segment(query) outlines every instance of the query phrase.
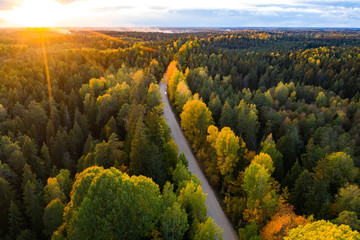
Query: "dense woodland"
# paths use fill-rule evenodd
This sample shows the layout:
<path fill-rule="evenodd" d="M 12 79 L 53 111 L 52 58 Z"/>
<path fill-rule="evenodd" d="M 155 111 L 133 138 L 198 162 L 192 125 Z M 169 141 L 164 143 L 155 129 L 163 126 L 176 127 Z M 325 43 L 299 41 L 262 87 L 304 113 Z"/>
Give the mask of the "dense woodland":
<path fill-rule="evenodd" d="M 203 170 L 223 201 L 223 207 L 242 239 L 281 239 L 289 234 L 289 230 L 298 226 L 313 223 L 317 226 L 323 226 L 323 232 L 342 224 L 348 225 L 354 230 L 359 230 L 359 190 L 360 142 L 360 103 L 359 99 L 360 75 L 360 40 L 358 32 L 262 32 L 246 31 L 238 33 L 216 35 L 200 38 L 193 37 L 183 38 L 174 43 L 174 48 L 178 48 L 167 70 L 168 91 L 174 108 L 177 112 L 183 129 L 190 142 Z M 311 239 L 319 233 L 301 236 L 294 229 L 293 239 Z M 356 233 L 354 239 L 358 239 L 360 235 Z"/>
<path fill-rule="evenodd" d="M 201 167 L 221 200 L 225 212 L 242 239 L 314 239 L 314 236 L 330 239 L 328 233 L 348 239 L 360 239 L 360 188 L 360 32 L 350 30 L 289 30 L 253 31 L 173 33 L 103 32 L 31 29 L 27 30 L 2 30 L 0 37 L 0 239 L 221 239 L 221 231 L 206 214 L 205 196 L 197 179 L 187 169 L 187 160 L 177 149 L 164 118 L 160 89 L 157 83 L 165 76 L 170 100 Z"/>
<path fill-rule="evenodd" d="M 178 156 L 177 147 L 170 136 L 170 131 L 163 117 L 160 90 L 157 82 L 161 77 L 169 61 L 165 48 L 160 44 L 145 43 L 140 39 L 129 36 L 125 38 L 110 36 L 93 32 L 79 32 L 69 33 L 28 30 L 3 34 L 0 40 L 1 57 L 0 68 L 1 83 L 0 98 L 1 131 L 0 150 L 0 239 L 205 239 L 210 238 L 221 239 L 221 231 L 206 214 L 205 196 L 196 177 L 187 170 L 187 161 L 183 154 Z M 41 39 L 45 42 L 51 85 L 51 99 L 49 93 Z"/>

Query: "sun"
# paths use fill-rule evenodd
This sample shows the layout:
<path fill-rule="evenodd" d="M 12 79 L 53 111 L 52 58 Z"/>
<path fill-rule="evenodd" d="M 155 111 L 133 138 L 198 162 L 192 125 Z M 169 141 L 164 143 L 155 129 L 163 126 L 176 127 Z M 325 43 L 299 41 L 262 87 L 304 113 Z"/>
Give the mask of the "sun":
<path fill-rule="evenodd" d="M 23 0 L 21 5 L 15 6 L 10 10 L 6 11 L 3 18 L 7 21 L 22 27 L 54 27 L 56 23 L 64 17 L 65 13 L 63 5 L 58 2 L 54 0 Z"/>

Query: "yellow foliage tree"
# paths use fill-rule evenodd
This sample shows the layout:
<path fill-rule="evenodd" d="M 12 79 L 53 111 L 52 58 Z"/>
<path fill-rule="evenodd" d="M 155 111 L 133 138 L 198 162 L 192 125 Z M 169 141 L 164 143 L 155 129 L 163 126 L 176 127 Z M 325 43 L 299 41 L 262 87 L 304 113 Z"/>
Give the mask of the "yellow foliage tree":
<path fill-rule="evenodd" d="M 235 134 L 229 127 L 225 127 L 219 132 L 216 126 L 211 125 L 208 129 L 208 133 L 207 140 L 216 152 L 218 161 L 217 162 L 217 166 L 220 171 L 221 175 L 227 175 L 232 173 L 234 168 L 239 160 L 238 153 L 239 147 L 240 149 L 239 142 L 239 137 L 235 136 Z"/>
<path fill-rule="evenodd" d="M 274 168 L 272 159 L 269 154 L 263 153 L 259 153 L 261 154 L 256 155 L 252 161 L 264 166 L 269 172 L 271 175 L 274 172 L 275 168 Z"/>
<path fill-rule="evenodd" d="M 198 149 L 199 145 L 206 140 L 206 131 L 212 122 L 212 116 L 211 112 L 206 105 L 202 100 L 194 99 L 195 100 L 190 100 L 183 106 L 183 111 L 180 115 L 181 121 L 181 128 L 183 129 L 185 134 L 192 143 L 194 149 Z"/>
<path fill-rule="evenodd" d="M 172 61 L 169 65 L 167 69 L 166 78 L 169 79 L 170 79 L 175 71 L 178 71 L 177 64 L 178 66 L 178 62 L 176 61 Z"/>
<path fill-rule="evenodd" d="M 184 106 L 186 102 L 192 98 L 192 94 L 185 82 L 182 79 L 177 85 L 175 95 L 175 102 L 176 108 L 178 112 L 182 112 Z"/>
<path fill-rule="evenodd" d="M 300 239 L 305 240 L 324 240 L 322 239 L 331 240 L 353 240 L 360 239 L 360 235 L 359 232 L 351 230 L 350 226 L 344 225 L 338 226 L 328 221 L 320 220 L 303 226 L 301 225 L 289 231 L 289 236 L 284 238 L 286 240 L 296 240 Z"/>

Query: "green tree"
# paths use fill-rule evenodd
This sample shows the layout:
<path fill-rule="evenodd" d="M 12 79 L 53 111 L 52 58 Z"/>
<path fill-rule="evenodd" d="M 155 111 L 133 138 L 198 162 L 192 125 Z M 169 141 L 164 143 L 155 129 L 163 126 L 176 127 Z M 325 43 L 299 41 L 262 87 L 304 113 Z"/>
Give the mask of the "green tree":
<path fill-rule="evenodd" d="M 27 162 L 32 168 L 38 177 L 42 178 L 43 180 L 45 177 L 45 168 L 44 163 L 37 155 L 37 147 L 35 143 L 27 136 L 26 136 L 24 140 L 24 142 L 22 146 L 22 151 L 24 155 L 24 156 L 27 160 Z"/>
<path fill-rule="evenodd" d="M 52 161 L 50 157 L 49 150 L 46 144 L 44 143 L 42 147 L 41 148 L 41 158 L 44 163 L 45 168 L 46 172 L 47 173 L 51 172 L 52 166 Z"/>
<path fill-rule="evenodd" d="M 283 177 L 284 172 L 283 171 L 283 157 L 281 153 L 276 149 L 276 145 L 273 139 L 272 134 L 269 134 L 265 140 L 261 143 L 261 152 L 270 155 L 271 159 L 272 159 L 275 170 L 273 172 L 273 176 L 274 176 L 276 180 L 281 181 Z"/>
<path fill-rule="evenodd" d="M 249 149 L 254 150 L 256 149 L 257 140 L 257 136 L 259 124 L 258 119 L 258 112 L 255 105 L 253 104 L 248 104 L 243 100 L 241 100 L 238 106 L 238 114 L 237 131 L 244 139 Z"/>
<path fill-rule="evenodd" d="M 91 167 L 78 174 L 72 191 L 71 200 L 65 210 L 65 220 L 68 239 L 139 239 L 146 236 L 155 226 L 160 218 L 163 208 L 163 204 L 158 186 L 151 179 L 141 176 L 134 176 L 130 177 L 126 174 L 114 168 L 104 170 L 103 168 L 97 167 Z"/>
<path fill-rule="evenodd" d="M 357 175 L 358 174 L 358 170 L 354 167 L 354 163 L 352 158 L 348 155 L 345 153 L 341 152 L 337 152 L 329 155 L 326 159 L 326 163 L 325 164 L 327 165 L 326 170 L 329 175 L 330 182 L 334 184 L 337 190 L 340 186 L 342 186 L 347 182 L 348 182 L 352 183 Z"/>
<path fill-rule="evenodd" d="M 352 230 L 356 230 L 359 231 L 360 227 L 360 220 L 359 222 L 356 212 L 342 211 L 336 219 L 332 220 L 332 223 L 339 225 L 345 224 L 346 225 L 350 226 Z"/>
<path fill-rule="evenodd" d="M 143 123 L 139 121 L 136 129 L 131 143 L 130 160 L 130 170 L 133 174 L 137 175 L 144 174 L 145 172 L 145 162 L 146 162 L 148 158 L 146 148 L 148 145 L 148 140 L 145 131 L 145 127 Z"/>
<path fill-rule="evenodd" d="M 217 124 L 218 123 L 220 118 L 222 109 L 221 110 L 222 104 L 222 103 L 218 95 L 213 92 L 212 93 L 210 96 L 210 99 L 208 103 L 208 106 L 213 115 L 214 120 Z"/>
<path fill-rule="evenodd" d="M 117 135 L 114 132 L 106 143 L 104 140 L 102 143 L 98 143 L 95 147 L 94 156 L 95 164 L 107 168 L 114 166 L 120 166 L 125 163 L 126 157 L 124 153 L 121 149 L 123 145 L 118 139 Z"/>
<path fill-rule="evenodd" d="M 323 107 L 325 107 L 327 103 L 327 99 L 325 95 L 322 91 L 320 91 L 317 96 L 315 100 L 315 102 L 318 106 Z"/>
<path fill-rule="evenodd" d="M 11 200 L 10 206 L 9 209 L 9 214 L 8 221 L 9 227 L 8 232 L 11 239 L 16 239 L 16 237 L 19 233 L 19 230 L 24 229 L 25 225 L 25 223 L 21 212 L 19 209 L 19 208 L 15 202 Z"/>
<path fill-rule="evenodd" d="M 162 195 L 164 201 L 164 205 L 165 209 L 172 207 L 173 205 L 177 200 L 177 198 L 174 192 L 174 185 L 167 181 L 164 186 L 163 188 Z"/>
<path fill-rule="evenodd" d="M 70 175 L 70 171 L 66 169 L 61 169 L 57 175 L 56 174 L 56 178 L 60 188 L 67 198 L 68 198 L 71 190 L 72 189 L 73 181 Z"/>
<path fill-rule="evenodd" d="M 262 238 L 260 235 L 259 231 L 259 227 L 255 221 L 250 222 L 252 223 L 246 225 L 244 228 L 240 228 L 239 231 L 239 239 L 242 240 L 262 240 Z"/>
<path fill-rule="evenodd" d="M 43 216 L 44 224 L 44 234 L 48 237 L 52 236 L 53 232 L 57 230 L 63 223 L 64 204 L 63 203 L 60 199 L 56 198 L 57 199 L 52 200 L 46 207 L 44 211 L 44 218 Z"/>
<path fill-rule="evenodd" d="M 358 186 L 357 185 L 353 185 L 347 184 L 346 186 L 339 189 L 339 193 L 336 196 L 336 203 L 338 204 L 339 212 L 346 211 L 354 212 L 358 215 L 360 216 L 360 190 Z"/>
<path fill-rule="evenodd" d="M 188 224 L 187 215 L 184 209 L 181 208 L 179 203 L 175 202 L 172 206 L 167 208 L 162 217 L 160 221 L 161 223 L 161 228 L 162 236 L 163 236 L 165 240 L 179 240 L 183 239 L 183 237 L 189 226 Z"/>
<path fill-rule="evenodd" d="M 207 219 L 204 223 L 200 223 L 198 226 L 198 228 L 197 232 L 194 237 L 194 240 L 205 240 L 210 239 L 219 240 L 223 239 L 222 236 L 223 232 L 214 222 L 212 218 L 207 218 Z"/>
<path fill-rule="evenodd" d="M 172 173 L 172 178 L 174 183 L 176 187 L 180 188 L 183 187 L 183 184 L 188 181 L 191 180 L 192 176 L 191 174 L 182 162 L 178 162 L 175 168 Z"/>
<path fill-rule="evenodd" d="M 230 101 L 226 100 L 222 108 L 221 116 L 220 117 L 219 122 L 221 127 L 229 127 L 232 129 L 236 129 L 237 127 L 237 118 L 236 113 L 229 103 L 229 102 Z"/>
<path fill-rule="evenodd" d="M 36 184 L 33 182 L 28 181 L 25 185 L 23 195 L 24 204 L 25 208 L 25 212 L 26 216 L 30 219 L 31 226 L 34 231 L 38 234 L 40 234 L 42 226 L 42 219 L 43 213 L 42 198 L 41 193 L 37 188 Z"/>
<path fill-rule="evenodd" d="M 206 196 L 203 192 L 201 186 L 198 185 L 192 181 L 189 181 L 185 187 L 181 189 L 179 194 L 178 196 L 178 200 L 182 207 L 186 210 L 187 214 L 191 217 L 192 220 L 203 221 L 204 221 L 206 217 L 207 209 L 205 202 Z M 191 225 L 193 221 L 189 221 L 190 225 Z"/>
<path fill-rule="evenodd" d="M 65 195 L 60 188 L 59 184 L 56 178 L 48 178 L 47 183 L 47 184 L 44 188 L 44 199 L 46 204 L 48 204 L 52 201 L 56 199 L 58 199 L 64 203 L 66 199 L 66 197 Z"/>
<path fill-rule="evenodd" d="M 148 91 L 146 101 L 149 108 L 150 109 L 152 109 L 154 107 L 159 106 L 162 102 L 162 97 L 159 85 L 152 83 L 151 83 L 149 88 Z"/>

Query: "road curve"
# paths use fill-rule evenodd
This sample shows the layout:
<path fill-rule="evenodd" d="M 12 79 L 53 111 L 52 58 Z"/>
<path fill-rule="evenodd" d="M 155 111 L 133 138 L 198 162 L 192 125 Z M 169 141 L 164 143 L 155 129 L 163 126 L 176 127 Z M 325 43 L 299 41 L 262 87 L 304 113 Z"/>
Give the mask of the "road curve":
<path fill-rule="evenodd" d="M 206 201 L 207 209 L 208 207 L 207 214 L 208 216 L 214 219 L 214 222 L 223 229 L 223 236 L 224 240 L 237 240 L 238 237 L 233 228 L 230 222 L 225 214 L 222 209 L 213 191 L 203 173 L 198 165 L 181 129 L 178 123 L 172 110 L 168 99 L 165 93 L 166 89 L 166 84 L 161 81 L 159 85 L 161 90 L 162 96 L 162 100 L 164 104 L 164 117 L 168 125 L 171 130 L 171 134 L 175 141 L 179 149 L 179 153 L 183 152 L 185 155 L 189 163 L 189 171 L 197 176 L 200 181 L 202 185 L 203 192 L 207 194 Z"/>

